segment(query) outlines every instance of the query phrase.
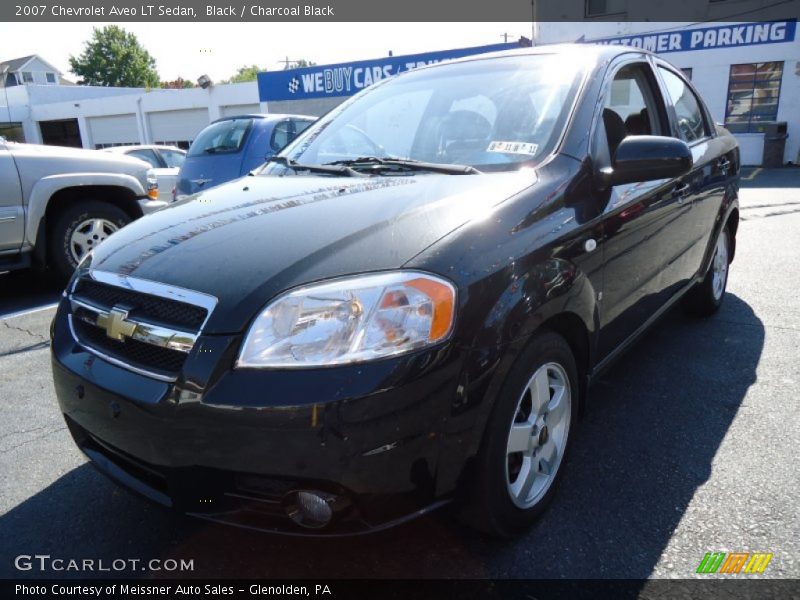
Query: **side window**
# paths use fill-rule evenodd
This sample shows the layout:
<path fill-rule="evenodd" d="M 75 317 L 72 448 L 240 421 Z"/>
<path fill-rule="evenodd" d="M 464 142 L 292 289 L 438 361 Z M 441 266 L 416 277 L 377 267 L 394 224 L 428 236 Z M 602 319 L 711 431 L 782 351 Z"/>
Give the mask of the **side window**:
<path fill-rule="evenodd" d="M 173 168 L 177 167 L 178 168 L 182 166 L 185 159 L 185 154 L 172 150 L 163 150 L 163 149 L 159 151 L 161 155 L 168 167 Z"/>
<path fill-rule="evenodd" d="M 382 156 L 383 152 L 363 131 L 354 125 L 348 124 L 336 131 L 319 145 L 318 156 L 322 162 L 330 162 L 334 160 L 354 159 L 366 156 Z"/>
<path fill-rule="evenodd" d="M 295 131 L 294 135 L 297 136 L 315 122 L 312 120 L 298 120 L 294 120 Z"/>
<path fill-rule="evenodd" d="M 624 66 L 617 71 L 612 80 L 603 103 L 603 110 L 592 143 L 592 153 L 600 168 L 609 166 L 620 142 L 629 135 L 658 135 L 662 134 L 661 121 L 662 108 L 660 100 L 653 90 L 652 78 L 647 75 L 651 72 L 649 65 L 641 62 Z"/>
<path fill-rule="evenodd" d="M 278 122 L 274 127 L 270 140 L 270 147 L 273 152 L 278 152 L 290 142 L 294 137 L 293 133 L 294 129 L 292 122 L 289 119 Z"/>
<path fill-rule="evenodd" d="M 127 155 L 137 158 L 146 162 L 150 164 L 154 168 L 159 168 L 162 166 L 156 155 L 152 150 L 148 149 L 140 149 L 128 152 Z"/>
<path fill-rule="evenodd" d="M 688 143 L 701 139 L 709 135 L 699 100 L 688 86 L 678 75 L 663 67 L 659 67 L 659 71 L 664 81 L 668 95 L 675 109 L 680 137 Z"/>

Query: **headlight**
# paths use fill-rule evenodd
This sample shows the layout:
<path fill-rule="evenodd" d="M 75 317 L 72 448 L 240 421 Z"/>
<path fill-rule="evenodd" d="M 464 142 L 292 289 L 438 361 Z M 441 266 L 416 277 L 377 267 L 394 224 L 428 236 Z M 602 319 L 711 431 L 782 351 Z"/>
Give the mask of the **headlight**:
<path fill-rule="evenodd" d="M 453 328 L 456 292 L 454 286 L 445 280 L 428 274 L 410 271 L 387 273 L 344 278 L 295 289 L 275 299 L 256 317 L 248 332 L 237 363 L 238 367 L 276 367 L 280 368 L 324 366 L 358 362 L 401 354 L 438 343 L 448 338 Z"/>
<path fill-rule="evenodd" d="M 148 187 L 146 191 L 147 195 L 150 199 L 157 200 L 159 196 L 158 185 L 157 177 L 148 171 L 146 186 Z"/>

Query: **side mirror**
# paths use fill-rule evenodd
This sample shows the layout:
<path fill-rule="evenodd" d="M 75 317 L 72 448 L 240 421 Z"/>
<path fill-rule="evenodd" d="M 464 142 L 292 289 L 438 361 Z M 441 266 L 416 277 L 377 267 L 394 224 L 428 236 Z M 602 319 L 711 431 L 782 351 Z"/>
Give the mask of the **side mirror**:
<path fill-rule="evenodd" d="M 671 137 L 642 135 L 644 136 L 627 136 L 620 143 L 614 155 L 611 168 L 601 170 L 599 174 L 600 180 L 609 187 L 620 184 L 678 177 L 690 172 L 693 162 L 691 151 L 685 142 Z"/>

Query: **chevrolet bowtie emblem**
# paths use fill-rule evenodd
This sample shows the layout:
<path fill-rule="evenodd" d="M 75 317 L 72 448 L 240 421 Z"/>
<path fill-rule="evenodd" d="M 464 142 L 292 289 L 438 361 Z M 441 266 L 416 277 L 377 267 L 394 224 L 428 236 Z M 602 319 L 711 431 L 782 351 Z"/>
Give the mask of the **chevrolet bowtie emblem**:
<path fill-rule="evenodd" d="M 118 341 L 122 341 L 127 337 L 131 337 L 136 330 L 137 324 L 127 320 L 128 311 L 116 305 L 108 314 L 99 314 L 96 322 L 98 327 L 105 329 L 107 336 Z"/>

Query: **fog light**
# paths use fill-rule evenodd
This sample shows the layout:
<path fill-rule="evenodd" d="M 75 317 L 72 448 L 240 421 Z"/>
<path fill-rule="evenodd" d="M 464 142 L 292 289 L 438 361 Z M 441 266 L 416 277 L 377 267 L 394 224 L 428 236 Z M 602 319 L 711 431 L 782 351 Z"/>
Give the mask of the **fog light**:
<path fill-rule="evenodd" d="M 319 528 L 328 524 L 333 516 L 333 510 L 331 504 L 335 497 L 323 492 L 309 491 L 299 491 L 294 494 L 293 502 L 288 503 L 286 510 L 287 514 L 294 522 L 303 527 L 310 528 Z"/>

